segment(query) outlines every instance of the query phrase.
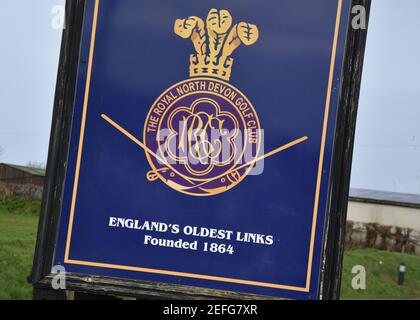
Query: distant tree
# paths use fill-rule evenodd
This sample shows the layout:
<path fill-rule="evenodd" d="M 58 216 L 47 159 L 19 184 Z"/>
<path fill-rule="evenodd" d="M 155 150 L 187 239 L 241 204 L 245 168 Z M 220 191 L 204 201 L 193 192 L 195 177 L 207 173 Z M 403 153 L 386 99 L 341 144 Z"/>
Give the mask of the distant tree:
<path fill-rule="evenodd" d="M 35 168 L 44 169 L 46 168 L 46 164 L 43 162 L 34 161 L 30 161 L 28 162 L 27 163 L 27 167 Z"/>

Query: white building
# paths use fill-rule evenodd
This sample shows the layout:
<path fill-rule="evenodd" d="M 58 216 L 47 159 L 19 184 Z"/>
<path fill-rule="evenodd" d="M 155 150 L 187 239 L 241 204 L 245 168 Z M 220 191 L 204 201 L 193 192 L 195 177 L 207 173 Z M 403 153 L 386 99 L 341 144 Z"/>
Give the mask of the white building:
<path fill-rule="evenodd" d="M 395 193 L 360 189 L 350 189 L 348 213 L 347 218 L 347 247 L 376 247 L 389 250 L 406 252 L 420 254 L 420 195 Z"/>

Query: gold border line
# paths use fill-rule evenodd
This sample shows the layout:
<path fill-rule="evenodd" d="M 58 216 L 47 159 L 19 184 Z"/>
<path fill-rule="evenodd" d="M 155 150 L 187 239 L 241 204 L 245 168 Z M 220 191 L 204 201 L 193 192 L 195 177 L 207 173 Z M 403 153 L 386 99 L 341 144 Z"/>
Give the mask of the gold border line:
<path fill-rule="evenodd" d="M 77 196 L 78 182 L 82 153 L 88 103 L 96 34 L 98 16 L 99 0 L 95 0 L 95 5 L 91 39 L 88 69 L 84 101 L 81 130 L 80 131 L 79 144 L 71 207 L 64 262 L 70 264 L 117 269 L 167 275 L 185 277 L 208 280 L 241 284 L 304 292 L 309 292 L 312 268 L 314 243 L 318 210 L 320 190 L 325 149 L 325 143 L 327 131 L 329 111 L 331 100 L 332 87 L 334 72 L 341 15 L 342 13 L 342 0 L 338 0 L 338 5 L 331 60 L 330 65 L 330 71 L 327 91 L 326 106 L 324 114 L 324 118 L 317 178 L 312 225 L 308 264 L 306 282 L 306 286 L 302 287 L 269 283 L 221 277 L 165 270 L 136 267 L 76 260 L 69 259 L 69 253 L 76 200 Z"/>
<path fill-rule="evenodd" d="M 327 96 L 324 117 L 320 154 L 318 169 L 318 174 L 316 188 L 312 226 L 310 246 L 308 264 L 307 273 L 306 288 L 309 292 L 310 288 L 310 283 L 312 270 L 313 254 L 315 236 L 319 202 L 320 189 L 322 178 L 322 172 L 324 159 L 325 147 L 325 143 L 327 132 L 329 112 L 331 100 L 332 88 L 335 65 L 336 56 L 338 39 L 339 34 L 341 17 L 342 11 L 342 0 L 338 0 L 338 5 L 334 35 L 333 45 L 331 57 L 330 67 L 330 71 L 328 83 Z"/>
<path fill-rule="evenodd" d="M 216 276 L 198 274 L 156 269 L 138 267 L 115 265 L 116 264 L 100 263 L 83 261 L 73 260 L 69 260 L 65 263 L 95 267 L 99 267 L 124 270 L 167 275 L 200 279 L 216 281 L 232 283 L 236 283 L 255 286 L 266 287 L 270 288 L 292 290 L 297 291 L 306 292 L 306 288 L 294 286 L 289 286 L 270 283 L 261 282 L 248 280 L 244 280 L 232 278 L 228 278 Z"/>
<path fill-rule="evenodd" d="M 65 262 L 69 257 L 69 252 L 72 233 L 72 229 L 74 218 L 74 214 L 76 202 L 80 169 L 80 165 L 82 156 L 83 145 L 84 139 L 84 134 L 86 122 L 86 118 L 88 105 L 91 79 L 93 59 L 94 53 L 96 34 L 98 14 L 99 8 L 99 0 L 95 0 L 94 17 L 93 15 L 92 32 L 91 37 L 89 58 L 88 65 L 86 85 L 84 99 L 81 128 L 80 131 L 79 144 L 76 167 L 71 206 L 71 211 L 67 236 L 65 255 Z"/>

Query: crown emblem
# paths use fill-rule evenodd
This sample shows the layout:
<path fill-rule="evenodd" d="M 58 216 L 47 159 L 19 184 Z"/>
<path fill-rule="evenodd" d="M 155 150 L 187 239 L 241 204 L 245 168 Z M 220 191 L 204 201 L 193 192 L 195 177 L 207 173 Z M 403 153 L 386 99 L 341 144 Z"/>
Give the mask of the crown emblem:
<path fill-rule="evenodd" d="M 200 17 L 192 16 L 186 19 L 176 19 L 174 29 L 175 34 L 185 39 L 190 38 L 194 46 L 195 53 L 190 55 L 190 67 L 189 69 L 190 77 L 205 76 L 215 77 L 224 80 L 229 81 L 231 75 L 231 71 L 234 59 L 232 57 L 233 52 L 242 44 L 249 46 L 253 44 L 258 40 L 259 32 L 257 26 L 246 22 L 241 22 L 232 26 L 232 15 L 226 10 L 210 9 L 205 23 Z"/>

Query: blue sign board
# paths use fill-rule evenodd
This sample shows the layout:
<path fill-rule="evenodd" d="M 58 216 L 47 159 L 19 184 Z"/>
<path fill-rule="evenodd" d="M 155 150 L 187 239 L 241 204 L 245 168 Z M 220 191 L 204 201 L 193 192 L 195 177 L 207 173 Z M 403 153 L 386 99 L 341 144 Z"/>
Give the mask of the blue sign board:
<path fill-rule="evenodd" d="M 190 0 L 132 0 L 114 1 L 86 0 L 69 152 L 54 263 L 65 266 L 67 272 L 180 285 L 285 298 L 316 299 L 318 294 L 332 153 L 349 15 L 349 0 L 267 0 L 198 1 Z"/>

